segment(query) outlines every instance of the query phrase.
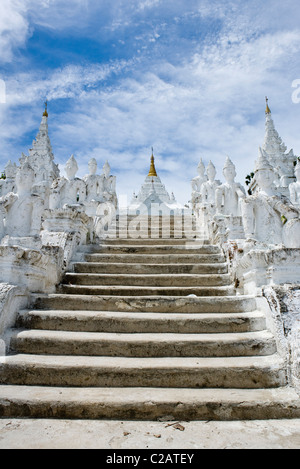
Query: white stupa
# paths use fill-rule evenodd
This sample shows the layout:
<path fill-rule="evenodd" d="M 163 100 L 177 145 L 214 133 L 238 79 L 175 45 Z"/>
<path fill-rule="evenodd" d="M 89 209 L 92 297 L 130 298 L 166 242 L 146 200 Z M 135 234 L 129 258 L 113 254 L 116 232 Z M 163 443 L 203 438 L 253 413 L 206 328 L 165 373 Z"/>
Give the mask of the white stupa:
<path fill-rule="evenodd" d="M 128 213 L 133 215 L 136 214 L 146 214 L 146 213 L 154 215 L 161 214 L 172 214 L 177 215 L 181 214 L 187 210 L 185 207 L 177 202 L 173 192 L 170 196 L 156 171 L 153 150 L 152 151 L 150 169 L 149 173 L 137 196 L 134 194 L 129 207 L 128 208 Z"/>
<path fill-rule="evenodd" d="M 269 162 L 272 166 L 276 177 L 275 184 L 280 187 L 288 187 L 290 183 L 295 182 L 294 171 L 294 164 L 297 158 L 292 149 L 288 153 L 286 145 L 283 142 L 276 129 L 272 117 L 271 111 L 268 104 L 268 98 L 266 98 L 267 105 L 265 115 L 266 115 L 265 134 L 265 139 L 262 148 L 265 152 Z"/>
<path fill-rule="evenodd" d="M 22 156 L 19 160 L 21 165 L 27 161 L 34 171 L 35 179 L 35 184 L 51 183 L 61 175 L 57 164 L 54 163 L 54 157 L 50 140 L 48 133 L 48 120 L 47 101 L 45 104 L 45 110 L 43 114 L 42 119 L 37 136 L 33 143 L 28 155 L 22 154 Z"/>

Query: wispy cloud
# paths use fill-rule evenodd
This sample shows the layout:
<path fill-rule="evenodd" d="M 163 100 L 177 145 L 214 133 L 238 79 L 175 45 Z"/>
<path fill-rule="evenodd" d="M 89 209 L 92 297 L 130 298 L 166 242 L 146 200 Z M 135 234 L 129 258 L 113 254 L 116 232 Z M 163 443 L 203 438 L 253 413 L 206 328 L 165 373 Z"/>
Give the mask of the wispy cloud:
<path fill-rule="evenodd" d="M 49 100 L 72 98 L 79 98 L 82 94 L 91 91 L 101 83 L 113 75 L 117 75 L 130 64 L 125 61 L 117 61 L 107 64 L 89 64 L 88 66 L 76 65 L 68 65 L 63 68 L 36 72 L 16 74 L 7 80 L 8 89 L 7 94 L 7 101 L 9 105 L 20 105 L 36 103 L 37 100 L 45 98 Z"/>
<path fill-rule="evenodd" d="M 26 6 L 22 6 L 22 2 L 17 0 L 2 0 L 0 7 L 0 62 L 6 63 L 12 61 L 15 50 L 24 46 L 29 34 L 29 24 L 26 18 L 25 11 L 26 13 Z"/>

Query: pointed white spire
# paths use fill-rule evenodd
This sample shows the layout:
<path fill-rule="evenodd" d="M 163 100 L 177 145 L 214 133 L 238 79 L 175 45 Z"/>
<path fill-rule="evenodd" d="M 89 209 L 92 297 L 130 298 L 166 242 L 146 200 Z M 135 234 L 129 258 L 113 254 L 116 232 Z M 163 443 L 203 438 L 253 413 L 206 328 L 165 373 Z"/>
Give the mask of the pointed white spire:
<path fill-rule="evenodd" d="M 48 112 L 47 108 L 48 104 L 46 101 L 45 106 L 45 110 L 43 114 L 38 134 L 32 144 L 32 147 L 29 151 L 28 159 L 31 166 L 34 170 L 36 179 L 38 181 L 41 174 L 43 175 L 43 180 L 46 180 L 47 182 L 51 182 L 59 176 L 59 171 L 58 167 L 54 162 L 54 157 L 50 140 L 48 133 Z M 20 162 L 23 160 L 25 155 L 22 155 Z"/>
<path fill-rule="evenodd" d="M 275 127 L 271 112 L 267 104 L 268 113 L 266 110 L 265 134 L 265 138 L 264 141 L 263 148 L 266 152 L 271 160 L 276 159 L 285 153 L 287 149 Z"/>
<path fill-rule="evenodd" d="M 278 185 L 282 185 L 284 186 L 293 180 L 293 169 L 295 158 L 295 156 L 292 149 L 287 153 L 287 148 L 276 129 L 272 118 L 272 114 L 268 104 L 268 98 L 266 98 L 267 105 L 265 114 L 266 118 L 265 125 L 265 136 L 264 143 L 262 147 L 266 157 L 277 175 L 278 181 Z"/>

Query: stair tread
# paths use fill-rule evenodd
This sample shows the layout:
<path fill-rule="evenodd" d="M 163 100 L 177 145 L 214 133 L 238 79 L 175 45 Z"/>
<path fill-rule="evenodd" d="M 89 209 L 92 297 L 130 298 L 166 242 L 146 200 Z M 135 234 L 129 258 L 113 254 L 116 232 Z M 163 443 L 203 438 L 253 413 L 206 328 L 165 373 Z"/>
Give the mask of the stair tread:
<path fill-rule="evenodd" d="M 197 260 L 201 263 L 224 263 L 224 254 L 192 254 L 188 253 L 184 254 L 167 254 L 159 253 L 161 254 L 137 253 L 115 253 L 111 252 L 110 254 L 101 253 L 97 254 L 85 254 L 85 260 L 91 263 L 107 262 L 114 264 L 118 262 L 127 263 L 128 261 L 132 263 L 143 263 L 176 264 L 185 264 L 191 261 L 194 265 Z"/>
<path fill-rule="evenodd" d="M 287 382 L 286 373 L 284 369 L 284 362 L 275 352 L 273 355 L 230 357 L 173 357 L 157 356 L 151 357 L 70 355 L 43 355 L 23 354 L 11 355 L 0 358 L 0 384 L 60 386 L 107 387 L 133 387 L 196 388 L 271 388 L 285 386 Z"/>
<path fill-rule="evenodd" d="M 33 418 L 47 418 L 52 417 L 64 419 L 119 419 L 126 420 L 161 420 L 173 422 L 191 420 L 236 420 L 278 418 L 300 418 L 300 406 L 299 397 L 291 388 L 285 387 L 266 389 L 223 389 L 213 388 L 199 389 L 175 388 L 123 387 L 121 393 L 119 388 L 103 387 L 86 388 L 74 387 L 63 387 L 8 385 L 0 387 L 0 416 L 9 416 Z"/>
<path fill-rule="evenodd" d="M 201 267 L 202 265 L 206 267 L 215 267 L 215 266 L 219 267 L 223 267 L 227 266 L 227 263 L 223 262 L 217 262 L 210 264 L 206 263 L 204 264 L 193 262 L 195 263 L 190 263 L 180 264 L 181 267 L 190 266 L 197 266 Z M 74 265 L 90 265 L 91 263 L 92 262 L 85 261 L 82 261 L 78 262 L 74 262 L 73 266 Z M 139 263 L 129 262 L 125 264 L 129 266 L 128 267 L 137 265 L 141 265 Z M 157 264 L 155 263 L 143 263 L 144 266 L 157 266 Z M 92 264 L 106 265 L 105 262 L 93 262 Z M 120 266 L 124 264 L 122 263 L 115 262 L 110 264 L 113 265 Z M 170 264 L 162 264 L 165 266 L 174 266 L 174 262 L 172 265 L 172 263 Z"/>
<path fill-rule="evenodd" d="M 211 333 L 200 334 L 174 333 L 159 332 L 151 333 L 147 332 L 139 333 L 63 331 L 32 329 L 34 330 L 12 330 L 10 335 L 11 341 L 11 349 L 21 353 L 36 353 L 60 355 L 112 356 L 141 357 L 184 356 L 188 357 L 229 356 L 270 355 L 276 351 L 275 341 L 273 335 L 267 331 L 235 333 L 221 333 L 217 334 Z"/>
<path fill-rule="evenodd" d="M 266 356 L 236 357 L 136 357 L 113 357 L 91 356 L 40 355 L 28 354 L 19 354 L 0 357 L 0 374 L 2 366 L 32 367 L 36 369 L 39 367 L 63 369 L 71 368 L 76 369 L 92 368 L 101 369 L 111 369 L 117 371 L 126 370 L 169 370 L 177 373 L 180 369 L 199 370 L 202 368 L 243 369 L 261 368 L 272 367 L 272 369 L 283 367 L 284 361 L 277 353 Z"/>
<path fill-rule="evenodd" d="M 228 265 L 225 263 L 216 263 L 212 264 L 208 263 L 204 264 L 190 263 L 175 263 L 171 264 L 167 263 L 162 263 L 158 264 L 152 263 L 144 263 L 136 262 L 138 263 L 102 262 L 74 262 L 72 271 L 78 273 L 104 273 L 119 274 L 131 272 L 131 275 L 138 274 L 149 274 L 154 275 L 159 274 L 163 275 L 172 274 L 184 275 L 191 274 L 220 274 L 228 274 Z"/>
<path fill-rule="evenodd" d="M 140 312 L 162 312 L 171 314 L 176 313 L 197 313 L 224 312 L 224 313 L 245 311 L 253 311 L 256 307 L 256 302 L 254 296 L 216 296 L 214 295 L 198 297 L 185 295 L 184 296 L 164 295 L 142 295 L 138 296 L 128 295 L 118 295 L 77 294 L 73 293 L 31 294 L 31 302 L 36 307 L 42 309 L 52 309 L 56 308 L 66 310 L 80 310 L 78 309 L 105 311 Z"/>
<path fill-rule="evenodd" d="M 56 310 L 24 310 L 19 313 L 18 318 L 17 327 L 25 327 L 46 330 L 59 330 L 95 332 L 119 332 L 132 333 L 142 332 L 198 333 L 243 332 L 264 330 L 266 326 L 265 315 L 258 311 L 246 313 L 247 312 L 235 313 L 175 313 L 171 314 L 165 313 L 130 312 L 80 311 Z"/>
<path fill-rule="evenodd" d="M 220 286 L 229 287 L 232 285 L 230 274 L 171 274 L 167 273 L 163 274 L 152 274 L 146 273 L 142 274 L 126 273 L 125 274 L 119 273 L 79 273 L 69 273 L 65 274 L 62 285 L 76 285 L 97 287 L 108 286 L 117 286 L 121 288 L 131 286 L 133 287 L 156 288 L 164 289 L 172 287 L 185 288 L 197 288 L 201 287 L 212 288 Z"/>
<path fill-rule="evenodd" d="M 146 301 L 151 300 L 165 300 L 176 301 L 182 298 L 186 301 L 198 302 L 202 303 L 205 302 L 210 303 L 214 302 L 231 303 L 241 303 L 245 300 L 251 300 L 255 301 L 255 297 L 251 295 L 245 295 L 241 296 L 233 295 L 228 295 L 225 297 L 212 296 L 194 297 L 192 298 L 184 296 L 182 297 L 174 296 L 170 295 L 169 297 L 152 296 L 146 296 L 138 298 L 140 300 L 144 298 Z M 89 295 L 76 295 L 57 293 L 44 294 L 42 293 L 32 293 L 31 296 L 33 299 L 42 298 L 46 299 L 57 298 L 65 298 L 69 297 L 74 298 L 76 297 L 85 299 L 92 297 Z M 106 297 L 105 295 L 100 297 L 104 299 L 112 297 L 109 295 Z M 136 297 L 133 295 L 131 298 L 134 300 Z M 118 297 L 122 299 L 123 295 Z M 95 298 L 99 298 L 96 295 Z M 113 298 L 118 298 L 117 296 L 115 297 Z M 128 300 L 128 297 L 125 298 Z"/>
<path fill-rule="evenodd" d="M 18 338 L 32 338 L 55 339 L 63 341 L 118 341 L 127 343 L 130 342 L 147 342 L 149 341 L 162 343 L 167 342 L 172 342 L 176 344 L 183 342 L 235 342 L 251 340 L 255 339 L 260 340 L 264 340 L 273 339 L 273 334 L 267 330 L 246 332 L 222 333 L 173 333 L 158 332 L 154 333 L 127 333 L 97 332 L 43 330 L 39 329 L 13 329 L 11 335 Z"/>
<path fill-rule="evenodd" d="M 200 298 L 203 296 L 207 297 L 212 295 L 217 296 L 221 296 L 234 295 L 235 290 L 233 285 L 220 286 L 216 285 L 208 286 L 166 286 L 154 286 L 122 285 L 98 285 L 64 284 L 60 284 L 60 291 L 64 294 L 91 295 L 105 296 L 110 296 L 113 298 L 117 296 L 122 296 L 124 301 L 125 300 L 133 295 L 136 297 L 155 296 L 165 297 L 176 296 L 180 298 L 189 296 L 190 295 Z"/>
<path fill-rule="evenodd" d="M 155 238 L 153 235 L 152 237 L 138 238 L 105 238 L 101 240 L 101 244 L 106 245 L 113 245 L 118 244 L 127 245 L 132 244 L 139 245 L 144 243 L 147 245 L 157 244 L 164 245 L 169 245 L 191 243 L 197 244 L 197 242 L 199 246 L 207 246 L 211 245 L 205 240 L 198 238 L 185 238 L 181 237 L 169 238 Z M 97 249 L 97 245 L 92 245 L 93 248 Z"/>
<path fill-rule="evenodd" d="M 185 278 L 189 280 L 192 278 L 199 278 L 199 279 L 211 277 L 212 278 L 228 278 L 231 276 L 228 274 L 196 274 L 192 273 L 190 274 L 147 274 L 147 278 L 164 278 L 168 277 L 175 278 Z M 92 278 L 103 277 L 112 278 L 119 277 L 120 279 L 125 278 L 143 278 L 146 276 L 143 274 L 130 274 L 132 273 L 124 274 L 99 274 L 95 272 L 87 273 L 71 272 L 67 272 L 65 277 L 82 277 L 87 275 Z"/>
<path fill-rule="evenodd" d="M 121 243 L 120 244 L 108 243 L 104 243 L 100 246 L 93 248 L 100 252 L 104 249 L 109 248 L 117 249 L 119 248 L 132 249 L 130 248 L 139 249 L 145 249 L 149 250 L 156 249 L 166 249 L 164 250 L 182 249 L 184 245 L 175 243 L 173 244 L 161 244 L 157 243 L 153 245 L 147 244 L 135 244 L 133 239 L 131 244 L 125 245 Z M 210 250 L 214 251 L 221 252 L 220 246 L 214 245 L 207 245 L 202 243 L 190 242 L 187 241 L 186 244 L 185 249 L 192 249 L 199 250 L 199 248 L 204 250 L 210 251 Z"/>
<path fill-rule="evenodd" d="M 227 291 L 233 289 L 232 285 L 218 286 L 219 285 L 205 286 L 149 286 L 127 285 L 86 285 L 64 284 L 64 283 L 60 285 L 65 288 L 69 288 L 73 290 L 81 290 L 88 289 L 92 291 L 103 290 L 120 290 L 124 289 L 126 291 L 138 290 L 161 291 L 169 290 L 172 291 L 185 291 L 188 293 L 191 291 L 199 291 L 214 290 Z"/>
<path fill-rule="evenodd" d="M 187 251 L 186 249 L 184 253 L 180 252 L 179 253 L 173 252 L 152 252 L 151 246 L 149 250 L 151 253 L 147 253 L 147 257 L 156 258 L 167 258 L 167 257 L 175 259 L 179 258 L 186 259 L 186 255 L 190 259 L 200 260 L 203 258 L 213 258 L 218 256 L 224 258 L 224 256 L 221 251 L 213 252 L 194 252 L 192 253 Z M 130 256 L 132 258 L 133 256 L 137 257 L 139 256 L 142 260 L 145 256 L 145 253 L 131 252 L 122 252 L 110 253 L 101 251 L 93 252 L 88 252 L 84 253 L 90 258 L 101 256 L 107 258 L 113 256 L 121 256 L 126 257 Z M 126 249 L 129 249 L 129 246 L 126 246 Z"/>
<path fill-rule="evenodd" d="M 199 259 L 200 260 L 204 258 L 210 258 L 221 257 L 224 263 L 224 257 L 221 252 L 211 253 L 201 253 L 197 252 L 192 254 L 186 251 L 186 254 L 182 253 L 156 253 L 148 254 L 147 252 L 147 257 L 150 257 L 154 259 L 159 258 L 185 259 L 189 258 L 195 260 Z M 111 258 L 112 256 L 119 257 L 130 258 L 135 257 L 139 257 L 144 260 L 145 256 L 143 253 L 106 253 L 102 251 L 98 251 L 100 252 L 85 253 L 88 258 L 98 258 L 96 257 Z"/>
<path fill-rule="evenodd" d="M 261 389 L 247 389 L 227 388 L 223 389 L 215 388 L 176 388 L 132 387 L 123 387 L 121 393 L 119 388 L 101 387 L 92 387 L 88 388 L 76 387 L 32 386 L 14 385 L 0 385 L 0 400 L 6 400 L 23 399 L 27 401 L 56 400 L 59 402 L 70 402 L 77 403 L 80 401 L 127 403 L 138 404 L 138 402 L 148 402 L 152 400 L 156 402 L 171 402 L 176 404 L 189 401 L 196 402 L 210 402 L 214 403 L 225 402 L 235 402 L 243 407 L 245 401 L 253 402 L 255 405 L 262 402 L 269 403 L 274 401 L 285 402 L 296 405 L 300 409 L 300 400 L 298 395 L 293 388 L 288 387 L 284 387 Z"/>
<path fill-rule="evenodd" d="M 29 309 L 20 311 L 20 316 L 31 315 L 62 317 L 76 317 L 82 319 L 109 317 L 113 317 L 127 319 L 145 319 L 145 318 L 154 320 L 159 319 L 164 319 L 170 322 L 181 320 L 185 320 L 226 319 L 224 318 L 233 319 L 241 319 L 251 317 L 261 318 L 266 316 L 260 311 L 241 312 L 225 313 L 172 313 L 174 314 L 155 312 L 151 313 L 147 312 L 131 312 L 105 311 L 69 310 L 71 311 L 55 309 L 51 310 L 37 309 Z"/>

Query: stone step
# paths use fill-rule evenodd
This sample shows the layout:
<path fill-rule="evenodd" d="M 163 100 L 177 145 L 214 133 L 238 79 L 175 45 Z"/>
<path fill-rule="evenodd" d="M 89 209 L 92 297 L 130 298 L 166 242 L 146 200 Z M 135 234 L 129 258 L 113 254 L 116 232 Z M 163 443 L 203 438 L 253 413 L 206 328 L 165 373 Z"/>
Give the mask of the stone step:
<path fill-rule="evenodd" d="M 185 234 L 192 235 L 192 237 L 199 235 L 199 230 L 195 227 L 186 226 L 184 227 L 181 225 L 170 225 L 167 224 L 158 226 L 153 225 L 138 227 L 136 225 L 128 226 L 123 225 L 111 226 L 106 230 L 104 234 L 126 233 L 126 238 L 129 234 L 133 237 L 137 237 L 139 234 L 142 235 L 148 234 L 152 232 L 154 234 L 160 233 L 167 237 L 168 237 L 168 234 L 185 235 Z"/>
<path fill-rule="evenodd" d="M 117 388 L 48 387 L 26 386 L 8 386 L 0 386 L 0 418 L 69 419 L 137 420 L 144 421 L 153 421 L 163 418 L 167 420 L 178 421 L 200 420 L 207 421 L 290 419 L 300 418 L 300 410 L 299 397 L 293 389 L 286 387 L 282 387 L 274 389 L 229 389 L 145 388 L 133 388 L 123 387 L 121 391 Z"/>
<path fill-rule="evenodd" d="M 110 274 L 124 274 L 128 273 L 133 274 L 205 274 L 228 274 L 228 267 L 227 263 L 203 264 L 145 264 L 139 263 L 135 264 L 131 263 L 113 263 L 81 262 L 75 262 L 72 267 L 75 273 L 87 273 Z"/>
<path fill-rule="evenodd" d="M 160 238 L 162 239 L 148 238 L 143 239 L 137 238 L 138 239 L 130 238 L 125 239 L 123 238 L 118 238 L 116 239 L 106 239 L 100 240 L 100 244 L 95 244 L 91 246 L 91 249 L 99 250 L 99 245 L 129 245 L 154 245 L 158 244 L 158 240 L 160 245 L 172 246 L 173 245 L 181 245 L 185 246 L 187 244 L 191 244 L 197 246 L 197 248 L 210 245 L 208 240 L 199 240 L 195 239 L 195 240 L 168 238 L 169 239 Z"/>
<path fill-rule="evenodd" d="M 142 241 L 146 241 L 150 240 L 157 241 L 174 240 L 187 242 L 188 241 L 192 242 L 201 239 L 198 232 L 181 232 L 175 231 L 152 232 L 150 230 L 146 232 L 139 232 L 137 235 L 135 232 L 123 231 L 118 232 L 114 231 L 107 231 L 99 241 L 99 245 L 101 240 L 105 238 L 107 241 L 112 240 L 117 240 L 126 238 L 133 243 L 138 240 Z"/>
<path fill-rule="evenodd" d="M 88 262 L 116 263 L 120 263 L 163 264 L 185 264 L 189 263 L 193 264 L 198 262 L 201 263 L 225 263 L 224 255 L 220 254 L 197 254 L 199 253 L 191 254 L 188 253 L 184 254 L 136 254 L 119 254 L 112 253 L 108 254 L 86 254 L 84 259 Z"/>
<path fill-rule="evenodd" d="M 113 219 L 110 226 L 122 226 L 137 225 L 141 224 L 143 226 L 147 224 L 149 225 L 154 224 L 165 224 L 163 225 L 170 224 L 183 224 L 189 226 L 196 226 L 198 223 L 194 217 L 185 216 L 183 217 L 160 217 L 154 216 L 144 217 L 140 215 L 137 217 L 130 217 L 122 216 L 118 218 Z"/>
<path fill-rule="evenodd" d="M 176 286 L 180 287 L 187 286 L 191 287 L 196 286 L 223 286 L 230 285 L 231 281 L 229 273 L 220 275 L 216 274 L 190 274 L 186 275 L 182 274 L 163 274 L 149 275 L 128 274 L 107 274 L 90 273 L 86 274 L 72 273 L 66 273 L 62 282 L 65 284 L 92 286 L 154 286 L 161 287 L 170 286 L 174 287 Z"/>
<path fill-rule="evenodd" d="M 46 309 L 71 310 L 76 311 L 80 310 L 89 311 L 137 312 L 180 313 L 231 313 L 250 312 L 256 310 L 256 301 L 254 297 L 249 296 L 199 297 L 155 296 L 138 297 L 134 296 L 110 296 L 55 294 L 32 294 L 30 302 L 32 306 L 38 309 Z"/>
<path fill-rule="evenodd" d="M 185 222 L 181 220 L 149 220 L 151 221 L 146 220 L 142 220 L 136 221 L 136 220 L 128 222 L 122 220 L 116 223 L 113 223 L 109 225 L 108 229 L 118 229 L 123 230 L 127 229 L 132 231 L 135 230 L 139 230 L 144 231 L 148 229 L 154 229 L 152 230 L 163 229 L 167 229 L 186 230 L 191 231 L 197 229 L 197 225 L 189 220 Z"/>
<path fill-rule="evenodd" d="M 62 284 L 58 287 L 58 291 L 65 294 L 76 295 L 85 295 L 124 296 L 124 297 L 131 296 L 184 296 L 195 295 L 199 297 L 202 296 L 226 296 L 235 294 L 235 288 L 232 286 L 205 286 L 201 287 L 197 286 L 192 287 L 164 286 L 166 287 L 154 286 L 144 286 L 106 285 L 102 286 L 82 285 L 72 285 Z"/>
<path fill-rule="evenodd" d="M 123 224 L 125 225 L 132 222 L 143 222 L 154 223 L 158 222 L 163 223 L 180 223 L 178 222 L 192 223 L 196 220 L 194 216 L 189 214 L 179 215 L 173 216 L 175 215 L 145 215 L 141 214 L 137 215 L 126 215 L 122 214 L 114 218 L 113 223 L 119 224 Z"/>
<path fill-rule="evenodd" d="M 155 222 L 166 223 L 168 222 L 173 223 L 177 223 L 181 222 L 190 223 L 196 221 L 195 216 L 186 214 L 177 216 L 169 215 L 145 215 L 141 214 L 132 216 L 127 214 L 127 216 L 122 214 L 122 215 L 115 218 L 113 222 L 119 224 L 127 224 L 133 222 L 142 222 L 157 223 Z"/>
<path fill-rule="evenodd" d="M 132 312 L 124 313 L 118 312 L 47 310 L 24 310 L 19 313 L 17 321 L 17 327 L 21 328 L 55 330 L 71 331 L 94 332 L 137 333 L 154 333 L 158 332 L 171 333 L 184 333 L 189 334 L 198 333 L 226 333 L 260 331 L 266 329 L 266 321 L 265 316 L 262 312 L 256 311 L 245 313 L 202 313 L 198 314 L 178 313 L 171 314 L 167 313 L 158 313 Z"/>
<path fill-rule="evenodd" d="M 129 245 L 117 244 L 106 244 L 94 249 L 94 254 L 96 251 L 100 254 L 112 253 L 119 254 L 123 253 L 126 254 L 130 253 L 131 254 L 170 254 L 220 254 L 220 249 L 218 246 L 208 245 L 200 245 L 192 243 L 188 243 L 184 245 L 177 244 L 171 245 L 161 245 L 157 244 L 153 245 L 136 245 L 133 243 Z"/>
<path fill-rule="evenodd" d="M 35 330 L 12 330 L 10 338 L 10 347 L 13 352 L 24 354 L 62 355 L 83 356 L 130 357 L 231 357 L 273 355 L 276 351 L 276 345 L 273 335 L 267 331 L 242 333 L 194 334 L 146 333 L 109 333 Z"/>
<path fill-rule="evenodd" d="M 81 386 L 85 388 L 90 387 L 129 387 L 196 388 L 229 388 L 252 389 L 279 387 L 287 385 L 283 360 L 276 355 L 255 357 L 238 357 L 207 358 L 179 357 L 139 358 L 117 357 L 63 356 L 18 354 L 0 358 L 0 384 L 16 385 L 53 386 Z"/>
<path fill-rule="evenodd" d="M 180 226 L 184 226 L 188 228 L 193 227 L 201 226 L 201 224 L 190 218 L 175 218 L 177 219 L 169 218 L 152 218 L 146 219 L 142 218 L 136 219 L 130 219 L 126 220 L 126 217 L 121 217 L 123 218 L 117 220 L 113 220 L 109 226 L 115 227 L 122 226 L 120 227 L 133 226 L 142 226 L 142 227 L 154 225 L 155 226 L 159 225 L 160 226 L 164 225 L 164 226 L 168 225 L 175 226 L 173 225 Z"/>
<path fill-rule="evenodd" d="M 169 224 L 174 225 L 196 226 L 197 224 L 195 217 L 191 216 L 185 216 L 187 215 L 177 217 L 167 216 L 159 217 L 161 216 L 144 216 L 140 215 L 132 217 L 126 216 L 128 217 L 122 215 L 118 218 L 113 219 L 110 226 L 123 226 L 140 225 L 144 226 L 148 224 L 149 225 L 165 225 Z"/>
<path fill-rule="evenodd" d="M 197 225 L 188 221 L 184 224 L 181 220 L 168 222 L 168 220 L 164 221 L 153 221 L 147 222 L 147 220 L 142 222 L 130 221 L 129 223 L 123 222 L 117 222 L 119 223 L 109 225 L 108 229 L 117 229 L 140 230 L 144 231 L 148 229 L 154 229 L 152 230 L 163 229 L 168 229 L 185 230 L 192 231 L 197 229 Z"/>
<path fill-rule="evenodd" d="M 130 220 L 136 219 L 138 216 L 138 219 L 174 219 L 174 220 L 186 218 L 195 220 L 195 216 L 191 213 L 177 214 L 168 213 L 152 214 L 140 214 L 124 212 L 121 208 L 121 212 L 116 215 L 115 219 L 117 220 L 121 220 L 125 217 L 126 217 Z"/>
<path fill-rule="evenodd" d="M 131 223 L 121 222 L 116 224 L 112 224 L 107 227 L 107 231 L 114 231 L 116 230 L 125 231 L 127 230 L 132 232 L 135 231 L 145 231 L 150 230 L 154 231 L 163 230 L 173 230 L 178 231 L 197 232 L 197 226 L 189 222 L 183 223 L 180 221 L 172 222 L 164 221 L 155 222 L 150 222 L 144 221 L 146 222 L 129 222 Z"/>

